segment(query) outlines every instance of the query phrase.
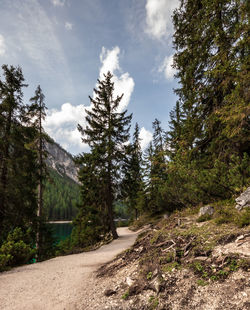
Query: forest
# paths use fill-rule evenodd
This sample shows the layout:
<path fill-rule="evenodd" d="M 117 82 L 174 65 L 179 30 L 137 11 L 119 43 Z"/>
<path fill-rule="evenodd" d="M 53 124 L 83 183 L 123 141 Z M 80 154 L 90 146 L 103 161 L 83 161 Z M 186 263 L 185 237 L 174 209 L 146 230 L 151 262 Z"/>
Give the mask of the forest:
<path fill-rule="evenodd" d="M 79 185 L 65 175 L 61 176 L 57 172 L 50 168 L 49 171 L 49 175 L 45 183 L 44 198 L 44 211 L 46 215 L 47 220 L 51 221 L 62 220 L 72 220 L 76 216 L 77 212 L 77 207 L 80 203 L 80 195 Z"/>
<path fill-rule="evenodd" d="M 59 205 L 63 208 L 53 208 L 55 196 L 52 186 L 43 193 L 49 178 L 44 163 L 46 153 L 43 146 L 46 136 L 42 127 L 42 122 L 46 115 L 44 96 L 39 85 L 29 104 L 23 102 L 23 88 L 27 87 L 20 67 L 3 65 L 0 83 L 0 269 L 26 263 L 35 257 L 39 260 L 45 259 L 53 254 L 49 247 L 50 235 L 45 226 L 46 216 L 43 207 L 47 204 L 49 216 L 64 219 L 70 214 L 75 215 L 73 232 L 70 238 L 63 246 L 63 251 L 70 253 L 74 248 L 83 249 L 101 240 L 107 235 L 114 239 L 118 238 L 114 220 L 114 206 L 119 201 L 126 205 L 131 219 L 135 219 L 144 214 L 151 216 L 162 214 L 189 206 L 202 205 L 213 202 L 233 198 L 249 185 L 250 177 L 250 159 L 249 46 L 248 5 L 246 1 L 210 1 L 186 0 L 181 2 L 180 7 L 174 11 L 173 18 L 174 31 L 173 44 L 175 49 L 174 66 L 179 86 L 175 89 L 178 99 L 170 115 L 170 123 L 162 125 L 159 119 L 152 120 L 153 139 L 145 152 L 141 151 L 138 123 L 132 130 L 132 134 L 130 139 L 132 114 L 125 110 L 120 112 L 119 107 L 123 95 L 115 97 L 113 77 L 109 71 L 97 83 L 90 101 L 91 105 L 86 110 L 86 127 L 78 126 L 83 142 L 89 144 L 89 151 L 75 156 L 75 162 L 80 167 L 79 175 L 80 187 L 79 191 L 68 182 L 55 177 L 54 181 L 61 188 Z M 72 193 L 69 201 L 65 200 L 64 193 Z M 163 104 L 167 104 L 167 98 L 162 98 Z M 76 204 L 79 211 L 76 215 Z"/>

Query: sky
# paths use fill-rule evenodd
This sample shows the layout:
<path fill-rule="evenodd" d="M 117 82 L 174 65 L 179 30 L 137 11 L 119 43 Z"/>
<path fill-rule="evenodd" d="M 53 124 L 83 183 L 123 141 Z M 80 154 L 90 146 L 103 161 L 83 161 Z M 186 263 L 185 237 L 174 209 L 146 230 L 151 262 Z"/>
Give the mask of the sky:
<path fill-rule="evenodd" d="M 82 143 L 80 134 L 77 129 L 77 124 L 85 125 L 85 108 L 90 106 L 89 96 L 93 96 L 93 89 L 97 84 L 97 79 L 103 79 L 104 72 L 111 71 L 115 85 L 115 95 L 124 94 L 119 111 L 126 109 L 133 114 L 131 134 L 137 121 L 140 128 L 141 145 L 144 150 L 152 139 L 152 123 L 155 118 L 159 119 L 164 130 L 168 129 L 169 113 L 173 108 L 177 99 L 173 89 L 179 86 L 174 77 L 175 72 L 172 66 L 172 61 L 174 52 L 172 40 L 173 30 L 171 16 L 174 9 L 178 7 L 180 0 L 0 0 L 0 64 L 17 65 L 21 66 L 26 81 L 29 86 L 24 92 L 24 101 L 28 101 L 34 94 L 36 87 L 40 85 L 45 96 L 45 103 L 48 108 L 44 128 L 53 139 L 74 155 L 88 150 L 88 146 Z"/>

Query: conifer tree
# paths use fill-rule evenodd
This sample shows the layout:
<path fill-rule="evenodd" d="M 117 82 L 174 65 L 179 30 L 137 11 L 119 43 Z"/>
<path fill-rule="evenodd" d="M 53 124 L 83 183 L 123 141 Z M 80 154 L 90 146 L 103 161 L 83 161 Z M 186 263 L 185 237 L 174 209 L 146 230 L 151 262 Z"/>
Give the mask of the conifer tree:
<path fill-rule="evenodd" d="M 183 123 L 182 125 L 184 115 L 181 109 L 179 101 L 177 101 L 175 106 L 174 108 L 170 113 L 169 129 L 166 134 L 166 152 L 170 159 L 173 159 L 175 155 L 178 151 L 180 149 L 182 142 L 183 144 L 182 135 L 183 137 L 182 129 Z"/>
<path fill-rule="evenodd" d="M 46 176 L 46 167 L 45 160 L 47 153 L 45 147 L 45 141 L 48 140 L 47 136 L 44 131 L 42 123 L 46 116 L 46 106 L 44 101 L 45 97 L 39 84 L 35 92 L 35 96 L 30 99 L 31 105 L 29 109 L 32 125 L 32 126 L 36 131 L 36 136 L 32 146 L 37 153 L 38 163 L 38 179 L 39 177 L 38 186 L 38 192 L 37 196 L 38 205 L 37 209 L 38 223 L 36 242 L 36 246 L 38 251 L 38 255 L 39 257 L 40 248 L 42 239 L 40 225 L 42 221 L 43 211 L 43 201 L 44 183 Z"/>
<path fill-rule="evenodd" d="M 34 129 L 29 127 L 29 117 L 28 108 L 23 102 L 23 95 L 22 88 L 27 86 L 24 82 L 24 78 L 20 67 L 16 68 L 12 66 L 2 65 L 4 80 L 0 80 L 0 224 L 1 238 L 5 238 L 6 233 L 18 226 L 24 228 L 29 226 L 29 223 L 34 223 L 36 219 L 36 198 L 37 176 L 37 160 L 36 155 L 28 146 L 34 138 L 35 134 Z"/>
<path fill-rule="evenodd" d="M 117 238 L 118 237 L 114 223 L 113 204 L 117 190 L 120 166 L 124 158 L 124 143 L 128 141 L 129 137 L 129 133 L 130 123 L 132 115 L 126 116 L 127 111 L 118 112 L 119 105 L 123 95 L 113 98 L 114 84 L 112 81 L 112 75 L 109 71 L 105 76 L 103 80 L 98 80 L 98 85 L 97 89 L 94 89 L 94 98 L 89 97 L 91 102 L 91 109 L 86 110 L 87 115 L 86 119 L 87 125 L 85 129 L 78 125 L 78 129 L 81 133 L 83 142 L 89 144 L 92 157 L 90 161 L 94 161 L 96 168 L 98 171 L 98 184 L 101 184 L 103 207 L 104 205 L 102 212 L 107 216 L 108 230 L 112 232 L 113 238 Z"/>
<path fill-rule="evenodd" d="M 139 131 L 139 127 L 137 123 L 136 123 L 134 132 L 133 137 L 133 142 L 126 147 L 126 157 L 123 164 L 122 168 L 123 180 L 122 178 L 121 188 L 122 196 L 128 204 L 130 210 L 135 210 L 135 218 L 137 219 L 138 214 L 137 201 L 139 193 L 142 188 L 142 153 L 140 145 Z"/>
<path fill-rule="evenodd" d="M 174 37 L 174 45 L 177 51 L 174 58 L 175 67 L 178 71 L 177 76 L 180 80 L 181 87 L 175 91 L 179 95 L 182 112 L 186 115 L 183 124 L 183 133 L 185 133 L 186 149 L 191 150 L 194 156 L 199 156 L 199 153 L 213 153 L 215 158 L 219 158 L 228 161 L 232 153 L 236 154 L 243 153 L 246 148 L 247 136 L 249 132 L 247 128 L 248 101 L 245 93 L 247 76 L 246 65 L 248 61 L 247 42 L 247 30 L 248 26 L 247 5 L 245 1 L 237 0 L 222 0 L 216 1 L 186 0 L 181 2 L 180 8 L 175 11 L 173 18 L 175 30 Z"/>

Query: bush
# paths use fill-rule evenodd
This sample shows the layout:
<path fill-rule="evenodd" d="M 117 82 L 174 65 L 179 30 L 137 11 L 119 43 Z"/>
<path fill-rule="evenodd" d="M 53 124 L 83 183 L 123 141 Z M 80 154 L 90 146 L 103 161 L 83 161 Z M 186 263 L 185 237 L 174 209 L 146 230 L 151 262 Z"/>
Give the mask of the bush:
<path fill-rule="evenodd" d="M 25 233 L 22 232 L 21 228 L 16 227 L 14 231 L 8 234 L 7 240 L 3 242 L 2 246 L 0 248 L 0 271 L 6 270 L 9 267 L 15 266 L 27 263 L 31 259 L 35 257 L 36 251 L 32 246 L 31 244 L 27 243 L 24 242 L 28 240 L 29 240 L 29 230 Z"/>
<path fill-rule="evenodd" d="M 199 222 L 203 222 L 208 221 L 212 219 L 212 216 L 208 214 L 204 214 L 204 215 L 199 216 L 196 221 Z"/>
<path fill-rule="evenodd" d="M 248 226 L 250 223 L 250 207 L 246 208 L 245 210 L 241 211 L 241 213 L 237 219 L 236 221 L 236 225 L 241 228 L 245 226 Z"/>

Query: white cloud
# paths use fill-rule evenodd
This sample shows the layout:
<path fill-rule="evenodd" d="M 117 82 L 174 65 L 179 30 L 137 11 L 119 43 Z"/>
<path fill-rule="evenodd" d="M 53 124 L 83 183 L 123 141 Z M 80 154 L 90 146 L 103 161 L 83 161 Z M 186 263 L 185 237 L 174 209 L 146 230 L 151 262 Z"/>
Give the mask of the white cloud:
<path fill-rule="evenodd" d="M 73 26 L 73 24 L 69 22 L 66 22 L 65 25 L 65 29 L 68 30 L 72 30 Z"/>
<path fill-rule="evenodd" d="M 144 151 L 152 140 L 153 138 L 153 136 L 151 132 L 147 130 L 143 127 L 142 127 L 139 134 L 140 142 L 142 150 Z"/>
<path fill-rule="evenodd" d="M 160 40 L 161 39 L 170 37 L 172 35 L 173 29 L 172 21 L 171 16 L 174 9 L 178 7 L 179 3 L 179 0 L 147 0 L 145 8 L 146 8 L 146 27 L 147 25 L 146 32 L 152 37 Z"/>
<path fill-rule="evenodd" d="M 166 56 L 162 64 L 159 68 L 158 71 L 160 72 L 164 72 L 165 78 L 168 80 L 172 80 L 174 76 L 175 72 L 176 74 L 176 69 L 172 67 L 173 65 L 173 55 L 169 55 L 171 56 Z"/>
<path fill-rule="evenodd" d="M 6 48 L 4 36 L 0 34 L 0 56 L 5 54 L 6 50 Z"/>
<path fill-rule="evenodd" d="M 55 6 L 61 6 L 61 7 L 65 5 L 65 0 L 51 0 L 52 4 Z"/>
<path fill-rule="evenodd" d="M 61 87 L 68 98 L 74 94 L 74 88 L 67 60 L 59 39 L 55 32 L 54 24 L 47 14 L 47 13 L 38 0 L 0 0 L 4 2 L 3 9 L 3 15 L 5 16 L 5 20 L 9 20 L 13 19 L 13 22 L 9 28 L 5 28 L 5 30 L 8 35 L 8 47 L 11 47 L 6 54 L 7 54 L 9 63 L 23 63 L 24 67 L 26 64 L 26 70 L 32 70 L 33 74 L 39 76 L 40 83 L 43 83 L 43 78 L 52 83 L 57 81 L 57 85 L 61 85 Z"/>
<path fill-rule="evenodd" d="M 44 128 L 48 134 L 65 148 L 69 150 L 73 147 L 77 148 L 82 150 L 87 148 L 87 145 L 82 143 L 81 136 L 80 132 L 77 129 L 77 125 L 80 124 L 85 128 L 85 118 L 86 114 L 84 105 L 73 106 L 69 103 L 64 103 L 60 110 L 54 109 L 48 110 L 47 116 L 44 123 Z"/>
<path fill-rule="evenodd" d="M 64 103 L 59 110 L 57 109 L 52 109 L 48 111 L 46 119 L 44 123 L 44 128 L 48 134 L 65 148 L 69 150 L 73 148 L 77 150 L 85 150 L 89 147 L 81 142 L 81 135 L 77 129 L 79 123 L 84 129 L 86 125 L 85 116 L 86 118 L 85 105 L 80 105 L 74 106 L 70 103 Z M 100 58 L 102 65 L 100 69 L 100 78 L 103 78 L 103 73 L 107 73 L 109 70 L 114 75 L 113 79 L 115 86 L 114 95 L 125 93 L 121 103 L 120 111 L 128 105 L 134 86 L 134 81 L 129 75 L 129 73 L 123 73 L 118 75 L 113 72 L 122 70 L 119 65 L 119 55 L 120 51 L 119 47 L 116 47 L 112 50 L 107 50 L 103 47 Z M 148 139 L 146 136 L 143 140 Z M 91 109 L 90 105 L 87 109 Z"/>
<path fill-rule="evenodd" d="M 114 90 L 114 97 L 124 94 L 119 107 L 118 111 L 121 112 L 126 108 L 129 103 L 135 84 L 133 79 L 128 72 L 123 73 L 119 63 L 119 56 L 120 50 L 118 46 L 117 46 L 110 50 L 103 47 L 100 55 L 100 61 L 102 65 L 100 69 L 99 79 L 103 79 L 103 74 L 106 74 L 109 70 L 113 74 Z"/>

